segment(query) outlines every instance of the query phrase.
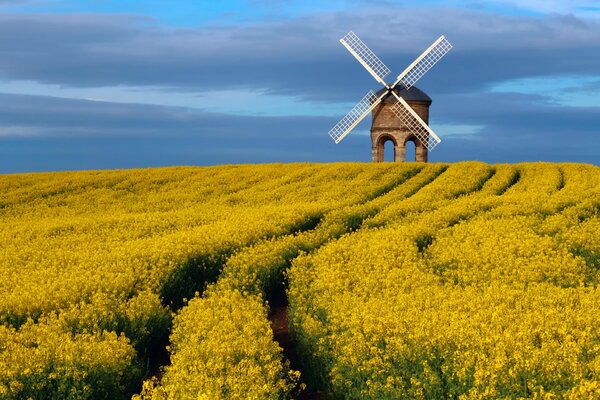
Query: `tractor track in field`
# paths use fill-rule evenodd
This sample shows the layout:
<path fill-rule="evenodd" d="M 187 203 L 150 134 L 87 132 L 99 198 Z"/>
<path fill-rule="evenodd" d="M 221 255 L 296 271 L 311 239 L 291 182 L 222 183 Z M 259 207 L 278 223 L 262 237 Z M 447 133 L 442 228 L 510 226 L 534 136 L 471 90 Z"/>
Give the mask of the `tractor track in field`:
<path fill-rule="evenodd" d="M 290 368 L 301 373 L 300 379 L 302 384 L 302 378 L 304 375 L 302 366 L 296 350 L 296 344 L 291 334 L 289 327 L 289 318 L 288 307 L 289 305 L 284 288 L 269 302 L 270 309 L 268 317 L 271 324 L 274 339 L 282 349 L 284 358 L 290 362 Z M 323 395 L 320 391 L 316 391 L 309 389 L 304 389 L 297 395 L 296 399 L 301 400 L 313 400 L 322 399 Z"/>
<path fill-rule="evenodd" d="M 273 333 L 273 338 L 282 349 L 284 360 L 289 361 L 289 368 L 301 372 L 300 383 L 303 383 L 304 370 L 296 349 L 296 343 L 291 334 L 289 326 L 289 305 L 284 285 L 282 284 L 269 298 L 269 313 L 268 317 Z M 396 188 L 423 172 L 424 168 L 412 174 L 390 183 L 364 199 L 346 207 L 365 205 L 391 192 Z M 170 356 L 165 347 L 165 351 L 155 353 L 149 361 L 149 376 L 155 377 L 159 382 L 162 378 L 163 368 L 170 364 Z M 324 399 L 324 393 L 318 390 L 306 388 L 298 393 L 295 398 L 301 400 Z M 422 182 L 410 192 L 406 194 L 402 200 L 409 198 L 437 179 L 448 168 L 442 168 L 429 179 Z M 302 226 L 288 233 L 306 232 L 314 229 L 324 219 L 323 216 L 316 220 L 312 218 L 306 226 Z M 295 256 L 287 262 L 286 270 L 290 266 Z M 381 212 L 380 207 L 374 207 L 375 214 Z M 326 245 L 331 240 L 337 239 L 333 238 L 321 244 L 319 248 Z M 362 216 L 359 227 L 367 217 Z M 182 304 L 177 305 L 174 310 L 181 308 Z M 219 279 L 217 275 L 213 280 Z M 167 339 L 166 344 L 170 344 Z"/>
<path fill-rule="evenodd" d="M 269 310 L 268 318 L 270 322 L 273 333 L 273 337 L 282 349 L 284 360 L 289 361 L 290 368 L 300 372 L 300 383 L 307 383 L 303 381 L 304 371 L 303 366 L 297 352 L 296 343 L 290 332 L 289 323 L 289 304 L 286 291 L 283 283 L 278 290 L 268 298 Z M 300 400 L 304 400 L 323 399 L 325 395 L 321 391 L 312 389 L 307 387 L 294 398 Z M 412 192 L 407 194 L 402 200 L 409 198 L 430 184 L 442 175 L 446 171 L 446 167 L 417 187 Z M 402 183 L 406 182 L 419 173 L 417 173 L 396 184 L 386 188 L 376 195 L 371 198 L 365 200 L 362 204 L 364 205 L 390 192 Z M 478 192 L 494 175 L 496 171 L 493 170 L 479 182 L 477 187 L 462 195 L 468 195 Z M 519 181 L 520 175 L 516 173 L 517 179 L 512 178 L 508 186 L 510 187 Z M 324 247 L 330 241 L 327 241 L 318 247 Z M 288 263 L 287 269 L 292 264 L 293 257 Z M 379 213 L 382 209 L 377 209 L 375 214 Z M 359 225 L 364 221 L 363 219 Z"/>
<path fill-rule="evenodd" d="M 298 400 L 315 400 L 324 398 L 324 393 L 320 391 L 309 388 L 303 380 L 304 373 L 304 369 L 297 352 L 296 343 L 291 334 L 289 326 L 289 304 L 286 291 L 283 284 L 268 298 L 269 308 L 268 318 L 273 332 L 273 338 L 279 345 L 282 349 L 284 360 L 289 361 L 290 368 L 300 372 L 300 383 L 305 384 L 305 389 L 299 392 L 295 398 Z M 387 194 L 397 187 L 419 174 L 423 169 L 416 173 L 393 183 L 384 188 L 374 195 L 368 197 L 363 201 L 348 207 L 367 204 Z M 419 185 L 411 192 L 406 195 L 403 200 L 410 197 L 437 179 L 448 168 L 443 168 L 433 176 Z M 291 265 L 293 258 L 287 261 L 288 264 L 286 270 Z M 329 241 L 320 245 L 319 248 L 325 246 Z M 375 214 L 379 213 L 380 209 L 377 209 Z M 364 222 L 364 218 L 360 223 Z"/>

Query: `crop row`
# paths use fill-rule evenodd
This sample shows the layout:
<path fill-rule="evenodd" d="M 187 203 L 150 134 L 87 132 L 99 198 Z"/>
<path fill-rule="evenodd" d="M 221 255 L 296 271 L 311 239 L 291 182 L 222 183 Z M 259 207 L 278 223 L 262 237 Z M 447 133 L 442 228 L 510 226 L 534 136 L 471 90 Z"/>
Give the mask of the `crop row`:
<path fill-rule="evenodd" d="M 359 187 L 355 189 L 364 191 L 364 200 L 357 203 L 336 208 L 325 214 L 319 225 L 312 230 L 265 240 L 241 250 L 228 259 L 217 282 L 206 291 L 203 297 L 193 298 L 174 319 L 174 331 L 171 336 L 171 364 L 164 369 L 160 382 L 153 378 L 145 382 L 140 398 L 157 400 L 197 397 L 211 399 L 280 399 L 294 396 L 302 387 L 299 381 L 300 373 L 291 369 L 288 361 L 284 361 L 282 350 L 273 339 L 273 334 L 267 317 L 269 310 L 268 301 L 276 296 L 283 279 L 284 272 L 294 258 L 303 253 L 311 252 L 328 242 L 358 228 L 362 220 L 373 214 L 382 198 L 393 196 L 397 198 L 403 194 L 396 194 L 408 179 L 419 173 L 422 167 L 403 166 L 396 169 L 395 185 L 387 185 L 372 192 Z M 417 179 L 423 185 L 430 181 L 428 173 Z"/>
<path fill-rule="evenodd" d="M 309 383 L 335 398 L 357 399 L 406 398 L 573 398 L 598 398 L 600 394 L 600 326 L 596 316 L 600 310 L 598 256 L 600 248 L 600 174 L 597 167 L 535 163 L 512 166 L 453 165 L 436 180 L 404 201 L 394 203 L 363 223 L 363 229 L 295 260 L 289 274 L 291 323 Z"/>
<path fill-rule="evenodd" d="M 0 395 L 7 398 L 106 398 L 125 398 L 136 390 L 147 371 L 147 363 L 164 344 L 171 325 L 171 313 L 217 278 L 226 259 L 237 250 L 271 238 L 309 231 L 331 210 L 340 206 L 357 203 L 391 189 L 400 182 L 406 167 L 341 164 L 326 166 L 294 164 L 290 165 L 246 166 L 21 175 L 0 177 L 3 189 L 0 199 L 0 240 L 3 245 L 0 255 Z M 181 325 L 176 321 L 173 334 L 177 337 Z M 259 309 L 249 306 L 245 312 L 259 312 L 263 305 Z"/>

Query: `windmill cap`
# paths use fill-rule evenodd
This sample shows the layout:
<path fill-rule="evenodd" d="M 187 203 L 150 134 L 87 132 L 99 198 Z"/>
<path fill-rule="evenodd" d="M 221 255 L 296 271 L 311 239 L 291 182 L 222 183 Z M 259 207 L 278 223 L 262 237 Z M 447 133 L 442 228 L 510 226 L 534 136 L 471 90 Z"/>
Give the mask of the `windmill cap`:
<path fill-rule="evenodd" d="M 426 93 L 414 86 L 407 90 L 403 85 L 397 84 L 394 90 L 397 94 L 407 102 L 411 103 L 423 103 L 427 105 L 431 105 L 432 100 Z M 390 94 L 383 99 L 384 103 L 396 102 L 395 97 Z M 378 97 L 382 95 L 388 89 L 384 88 L 375 93 Z"/>

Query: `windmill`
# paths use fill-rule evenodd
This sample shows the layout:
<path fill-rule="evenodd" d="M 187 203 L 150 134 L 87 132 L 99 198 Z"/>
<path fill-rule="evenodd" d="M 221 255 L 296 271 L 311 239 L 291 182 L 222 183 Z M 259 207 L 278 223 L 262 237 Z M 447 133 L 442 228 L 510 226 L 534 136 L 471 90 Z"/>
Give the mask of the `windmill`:
<path fill-rule="evenodd" d="M 399 75 L 393 83 L 389 84 L 384 81 L 391 71 L 358 37 L 354 32 L 350 32 L 339 40 L 342 44 L 384 88 L 376 93 L 371 90 L 359 101 L 357 105 L 330 130 L 329 134 L 337 144 L 369 114 L 373 111 L 373 123 L 371 131 L 373 161 L 383 161 L 383 144 L 391 139 L 394 143 L 396 161 L 403 161 L 405 157 L 405 145 L 407 141 L 414 141 L 416 148 L 416 161 L 427 161 L 427 151 L 432 150 L 441 140 L 426 123 L 428 119 L 428 109 L 432 99 L 413 85 L 453 47 L 443 35 L 439 38 Z"/>

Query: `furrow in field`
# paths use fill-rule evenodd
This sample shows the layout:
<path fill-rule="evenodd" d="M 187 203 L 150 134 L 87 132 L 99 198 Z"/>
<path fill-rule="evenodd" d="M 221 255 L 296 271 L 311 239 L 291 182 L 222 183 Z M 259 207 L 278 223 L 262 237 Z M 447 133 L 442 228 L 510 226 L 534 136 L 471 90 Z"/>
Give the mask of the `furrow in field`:
<path fill-rule="evenodd" d="M 512 168 L 512 173 L 511 177 L 505 185 L 498 188 L 496 193 L 497 195 L 501 195 L 505 193 L 508 190 L 519 182 L 521 178 L 521 171 L 517 168 Z"/>
<path fill-rule="evenodd" d="M 10 214 L 10 207 L 3 210 L 1 232 L 10 246 L 2 252 L 0 292 L 8 323 L 21 327 L 14 332 L 8 328 L 9 341 L 50 329 L 61 335 L 72 335 L 83 340 L 76 345 L 83 346 L 92 338 L 83 337 L 88 332 L 108 332 L 125 333 L 137 351 L 137 358 L 123 358 L 137 374 L 144 370 L 132 367 L 152 356 L 147 349 L 160 347 L 170 318 L 160 300 L 175 308 L 214 278 L 226 258 L 236 250 L 261 240 L 283 236 L 301 236 L 315 226 L 332 204 L 363 200 L 365 191 L 377 190 L 399 180 L 390 166 L 378 167 L 379 172 L 361 173 L 367 166 L 349 165 L 317 168 L 323 178 L 315 188 L 302 182 L 294 191 L 287 187 L 281 191 L 282 198 L 271 198 L 269 182 L 261 186 L 262 180 L 296 171 L 298 166 L 277 168 L 280 174 L 265 166 L 240 168 L 226 167 L 201 169 L 201 174 L 182 174 L 171 180 L 172 168 L 159 175 L 144 171 L 115 183 L 114 173 L 99 173 L 100 185 L 90 193 L 64 193 L 44 198 Z M 136 378 L 119 372 L 125 365 L 114 364 L 106 377 L 118 386 L 121 378 L 127 380 L 125 391 L 112 397 L 126 396 Z M 186 225 L 185 215 L 164 223 L 161 214 L 147 226 L 143 224 L 149 211 L 178 213 L 177 207 L 194 218 L 194 222 Z M 18 361 L 7 360 L 13 367 L 22 370 L 37 359 L 33 354 Z M 46 389 L 45 385 L 23 385 L 22 396 L 37 396 L 36 387 Z M 328 186 L 324 180 L 328 171 L 346 176 Z M 124 340 L 105 339 L 108 346 L 125 346 Z M 98 232 L 96 220 L 99 216 L 107 221 Z M 19 219 L 28 220 L 33 232 L 23 224 L 14 223 Z M 51 184 L 60 186 L 65 175 L 56 174 L 57 181 Z M 34 316 L 39 322 L 31 321 L 24 325 L 24 318 Z M 204 196 L 213 196 L 208 202 L 197 204 Z M 207 184 L 207 176 L 214 176 L 217 181 Z M 11 274 L 6 268 L 18 268 L 18 274 Z M 94 246 L 82 252 L 84 244 Z M 193 212 L 207 215 L 198 219 Z M 81 381 L 86 385 L 96 385 L 91 381 Z M 15 228 L 24 233 L 14 236 Z M 48 359 L 54 366 L 61 363 Z M 54 266 L 46 264 L 49 260 L 55 262 Z M 60 286 L 52 290 L 53 283 Z M 48 380 L 41 374 L 41 381 Z M 162 228 L 156 233 L 155 226 Z"/>
<path fill-rule="evenodd" d="M 478 179 L 465 180 L 454 170 L 456 180 L 465 184 L 463 193 L 442 180 L 449 170 L 436 181 L 437 200 L 423 191 L 400 205 L 391 205 L 392 213 L 383 209 L 376 218 L 388 217 L 391 222 L 373 230 L 363 229 L 328 244 L 312 254 L 296 259 L 289 273 L 292 333 L 309 382 L 332 398 L 376 399 L 381 398 L 439 398 L 478 397 L 487 392 L 492 397 L 512 397 L 556 396 L 568 398 L 589 397 L 595 390 L 595 350 L 600 340 L 596 315 L 600 307 L 596 290 L 598 282 L 597 258 L 581 254 L 574 256 L 569 247 L 581 246 L 597 257 L 600 252 L 598 212 L 599 174 L 596 167 L 579 171 L 573 166 L 536 163 L 513 166 L 494 166 L 494 176 L 482 169 Z M 558 376 L 548 363 L 557 363 L 559 369 L 569 373 Z M 436 204 L 432 208 L 416 202 L 414 198 Z M 522 384 L 522 377 L 528 377 L 527 389 Z M 399 210 L 408 212 L 398 217 Z M 548 233 L 539 233 L 542 226 Z"/>
<path fill-rule="evenodd" d="M 274 304 L 272 316 L 286 314 L 281 312 L 285 298 L 283 287 L 283 274 L 293 259 L 301 252 L 310 252 L 327 242 L 340 236 L 351 229 L 352 225 L 347 223 L 356 219 L 352 212 L 353 206 L 347 206 L 349 199 L 343 199 L 336 208 L 332 203 L 329 208 L 334 210 L 326 214 L 315 229 L 270 239 L 241 250 L 229 257 L 217 283 L 211 287 L 203 298 L 194 299 L 181 313 L 182 317 L 176 317 L 176 333 L 178 321 L 188 315 L 187 308 L 192 307 L 196 310 L 202 310 L 205 304 L 214 296 L 225 297 L 239 293 L 243 296 L 238 301 L 254 303 L 257 296 Z M 364 199 L 375 199 L 392 190 L 415 174 L 419 170 L 410 165 L 382 166 L 353 174 L 350 188 L 354 184 L 357 188 L 358 196 L 353 197 L 356 206 L 364 206 Z M 150 379 L 147 385 L 154 385 L 151 391 L 158 393 L 162 391 L 171 392 L 175 389 L 172 379 L 187 364 L 176 351 L 172 354 L 171 365 L 165 367 L 165 373 L 161 381 Z M 205 329 L 218 333 L 223 326 L 230 326 L 235 316 L 225 313 L 221 321 L 212 322 Z M 277 332 L 277 322 L 269 322 L 266 312 L 263 318 L 256 314 L 252 317 L 259 324 L 268 323 Z M 280 371 L 277 379 L 287 376 L 295 376 L 286 363 L 280 363 Z M 285 356 L 289 355 L 289 359 L 294 360 L 292 346 L 282 341 Z M 219 359 L 236 346 L 222 351 L 216 350 L 210 359 Z M 199 373 L 199 380 L 205 373 L 220 374 L 208 367 L 206 372 Z M 289 378 L 289 390 L 295 385 L 296 379 Z M 275 391 L 284 389 L 273 382 L 278 388 L 270 387 Z M 181 344 L 173 343 L 172 348 L 177 349 Z M 273 331 L 267 339 L 273 341 Z M 196 329 L 188 335 L 199 334 Z M 298 366 L 294 361 L 292 368 Z"/>
<path fill-rule="evenodd" d="M 493 169 L 485 163 L 458 163 L 444 169 L 442 173 L 433 180 L 420 188 L 417 192 L 407 198 L 389 205 L 381 210 L 378 214 L 364 222 L 366 227 L 374 227 L 383 226 L 392 223 L 400 223 L 406 218 L 413 218 L 419 214 L 453 201 L 455 198 L 479 191 L 483 185 L 493 174 Z"/>

